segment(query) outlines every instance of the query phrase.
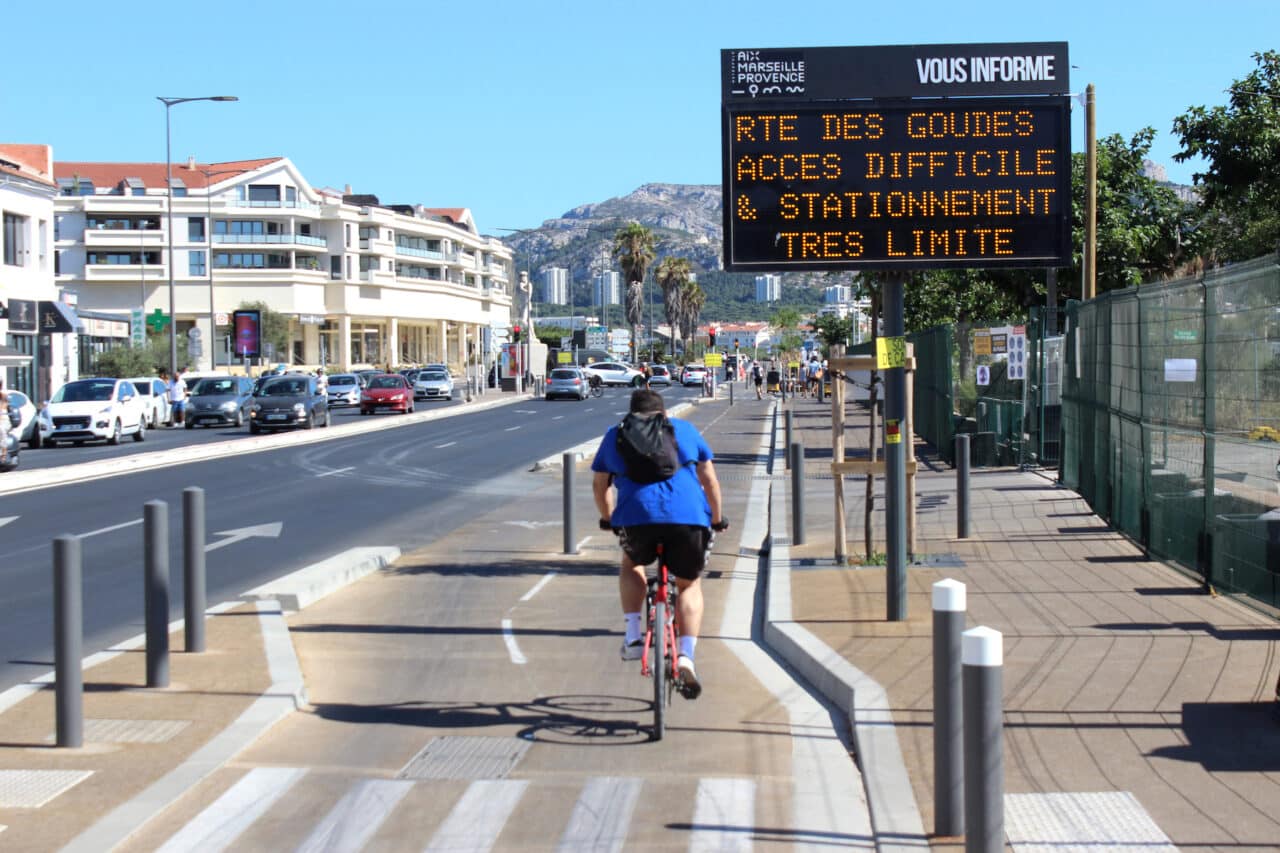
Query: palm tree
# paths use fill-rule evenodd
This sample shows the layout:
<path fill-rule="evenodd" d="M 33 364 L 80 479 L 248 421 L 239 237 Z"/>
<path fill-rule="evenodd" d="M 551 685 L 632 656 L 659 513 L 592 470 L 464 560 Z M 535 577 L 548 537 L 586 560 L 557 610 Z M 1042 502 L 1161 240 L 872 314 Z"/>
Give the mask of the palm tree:
<path fill-rule="evenodd" d="M 632 362 L 636 362 L 636 351 L 637 343 L 636 328 L 641 321 L 643 313 L 643 284 L 646 273 L 656 256 L 655 240 L 651 230 L 633 221 L 616 232 L 614 236 L 613 256 L 617 259 L 627 281 L 626 304 L 626 318 L 631 330 Z"/>
<path fill-rule="evenodd" d="M 655 272 L 655 278 L 662 290 L 663 296 L 665 317 L 672 332 L 673 340 L 678 335 L 677 322 L 680 307 L 679 303 L 683 292 L 683 285 L 689 280 L 690 270 L 690 263 L 687 258 L 668 256 L 659 262 Z"/>
<path fill-rule="evenodd" d="M 696 330 L 701 311 L 706 302 L 706 295 L 696 281 L 686 281 L 682 287 L 679 302 L 680 315 L 678 321 L 683 339 L 690 340 Z"/>

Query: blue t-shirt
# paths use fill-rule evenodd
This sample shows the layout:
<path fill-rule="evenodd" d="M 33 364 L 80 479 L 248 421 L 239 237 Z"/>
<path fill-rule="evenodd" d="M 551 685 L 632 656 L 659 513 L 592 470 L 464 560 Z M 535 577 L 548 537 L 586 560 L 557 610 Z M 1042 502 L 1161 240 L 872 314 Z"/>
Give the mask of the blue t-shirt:
<path fill-rule="evenodd" d="M 713 460 L 713 452 L 695 426 L 681 419 L 669 419 L 673 426 L 681 467 L 667 480 L 646 484 L 637 484 L 626 477 L 626 464 L 617 448 L 617 425 L 611 427 L 604 436 L 592 463 L 592 471 L 613 473 L 617 492 L 617 502 L 610 521 L 616 527 L 666 523 L 711 526 L 711 513 L 707 499 L 696 473 L 696 463 Z"/>

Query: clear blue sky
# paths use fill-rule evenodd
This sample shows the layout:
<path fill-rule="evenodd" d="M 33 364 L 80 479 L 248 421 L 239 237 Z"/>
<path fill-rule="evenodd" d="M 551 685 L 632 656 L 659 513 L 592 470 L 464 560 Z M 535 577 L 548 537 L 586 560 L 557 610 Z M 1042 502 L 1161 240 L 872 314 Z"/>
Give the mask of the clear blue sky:
<path fill-rule="evenodd" d="M 696 0 L 520 2 L 265 0 L 186 4 L 143 0 L 129 4 L 72 1 L 55 4 L 6 3 L 3 16 L 6 84 L 0 92 L 0 142 L 51 143 L 57 160 L 163 161 L 165 112 L 154 96 L 237 95 L 239 103 L 193 103 L 173 108 L 174 161 L 193 155 L 204 162 L 281 155 L 290 157 L 312 183 L 376 194 L 384 201 L 471 208 L 482 232 L 535 226 L 573 207 L 622 195 L 647 182 L 720 183 L 719 52 L 721 48 L 1023 41 L 1068 41 L 1074 91 L 1097 84 L 1099 134 L 1131 134 L 1149 124 L 1159 133 L 1151 155 L 1175 180 L 1190 183 L 1193 167 L 1173 163 L 1172 119 L 1191 106 L 1225 104 L 1224 88 L 1253 69 L 1252 53 L 1277 47 L 1280 13 L 1278 0 L 1232 0 L 1228 3 L 1122 0 L 1051 3 L 824 0 Z M 1082 109 L 1073 118 L 1073 148 L 1081 149 Z"/>

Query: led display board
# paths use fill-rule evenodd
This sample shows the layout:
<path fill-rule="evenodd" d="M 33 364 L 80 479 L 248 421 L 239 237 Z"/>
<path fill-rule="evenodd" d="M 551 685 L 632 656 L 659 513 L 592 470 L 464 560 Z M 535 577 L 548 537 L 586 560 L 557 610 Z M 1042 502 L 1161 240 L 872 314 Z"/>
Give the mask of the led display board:
<path fill-rule="evenodd" d="M 261 356 L 261 312 L 256 310 L 241 310 L 233 312 L 234 345 L 236 357 L 257 358 Z"/>

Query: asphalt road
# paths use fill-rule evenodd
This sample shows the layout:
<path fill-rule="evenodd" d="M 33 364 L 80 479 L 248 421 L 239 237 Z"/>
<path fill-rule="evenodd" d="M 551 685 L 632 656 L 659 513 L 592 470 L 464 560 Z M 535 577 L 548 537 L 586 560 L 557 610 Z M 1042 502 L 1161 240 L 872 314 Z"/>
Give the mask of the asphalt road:
<path fill-rule="evenodd" d="M 208 603 L 229 599 L 264 582 L 353 547 L 394 545 L 406 550 L 429 544 L 478 514 L 521 498 L 521 487 L 512 473 L 600 434 L 626 410 L 628 390 L 619 388 L 583 402 L 534 400 L 371 434 L 341 435 L 319 443 L 183 465 L 0 497 L 0 541 L 5 548 L 0 570 L 0 690 L 48 671 L 52 665 L 51 541 L 60 534 L 77 534 L 83 541 L 84 647 L 87 654 L 143 632 L 142 504 L 150 500 L 168 501 L 172 619 L 182 616 L 181 491 L 191 485 L 206 489 Z M 279 524 L 278 535 L 237 536 L 237 530 Z M 672 402 L 695 396 L 695 390 L 674 388 L 665 393 Z M 224 430 L 182 431 L 182 437 L 218 436 Z"/>

